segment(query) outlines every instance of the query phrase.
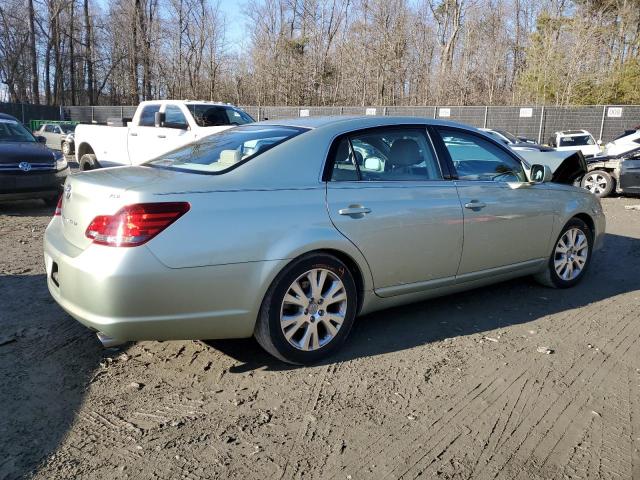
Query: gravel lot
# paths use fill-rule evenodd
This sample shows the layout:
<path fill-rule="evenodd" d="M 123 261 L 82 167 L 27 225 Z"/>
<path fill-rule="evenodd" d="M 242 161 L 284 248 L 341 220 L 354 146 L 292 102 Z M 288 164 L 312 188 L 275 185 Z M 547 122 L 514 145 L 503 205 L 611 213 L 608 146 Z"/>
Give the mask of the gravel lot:
<path fill-rule="evenodd" d="M 550 290 L 524 279 L 371 315 L 358 320 L 345 349 L 329 362 L 308 368 L 295 368 L 271 359 L 253 340 L 144 342 L 104 352 L 93 335 L 63 312 L 50 297 L 46 288 L 42 256 L 42 235 L 52 213 L 38 201 L 0 204 L 0 479 L 139 478 L 338 478 L 561 478 L 640 479 L 640 211 L 625 210 L 623 206 L 640 203 L 636 198 L 605 199 L 609 233 L 583 284 L 570 291 Z M 553 354 L 538 353 L 539 346 L 553 349 Z"/>

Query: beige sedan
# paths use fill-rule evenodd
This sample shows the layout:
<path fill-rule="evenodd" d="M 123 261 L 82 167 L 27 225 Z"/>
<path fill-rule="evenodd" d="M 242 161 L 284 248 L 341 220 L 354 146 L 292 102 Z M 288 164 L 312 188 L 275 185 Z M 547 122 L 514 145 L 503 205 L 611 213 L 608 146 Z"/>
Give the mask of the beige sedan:
<path fill-rule="evenodd" d="M 357 315 L 530 274 L 551 287 L 572 287 L 582 280 L 604 235 L 605 221 L 598 198 L 582 189 L 553 181 L 549 167 L 528 164 L 514 152 L 475 129 L 454 123 L 415 118 L 306 118 L 255 123 L 230 129 L 169 153 L 141 166 L 110 168 L 73 175 L 67 180 L 63 197 L 44 237 L 48 287 L 55 300 L 76 319 L 99 333 L 106 344 L 145 339 L 194 339 L 255 337 L 265 349 L 282 360 L 295 363 L 314 363 L 342 346 Z"/>

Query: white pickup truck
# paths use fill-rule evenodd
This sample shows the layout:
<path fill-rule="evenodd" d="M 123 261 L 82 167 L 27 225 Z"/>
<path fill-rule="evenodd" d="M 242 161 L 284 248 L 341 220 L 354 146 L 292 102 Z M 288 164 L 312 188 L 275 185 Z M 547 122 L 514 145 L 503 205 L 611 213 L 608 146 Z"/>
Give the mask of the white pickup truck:
<path fill-rule="evenodd" d="M 77 126 L 75 132 L 76 153 L 80 169 L 89 170 L 102 167 L 128 165 L 138 165 L 203 137 L 225 130 L 234 126 L 254 122 L 253 118 L 241 109 L 231 105 L 214 102 L 161 100 L 162 101 L 143 101 L 137 108 L 133 119 L 126 124 L 119 118 L 117 122 L 109 120 L 108 125 L 81 124 Z"/>

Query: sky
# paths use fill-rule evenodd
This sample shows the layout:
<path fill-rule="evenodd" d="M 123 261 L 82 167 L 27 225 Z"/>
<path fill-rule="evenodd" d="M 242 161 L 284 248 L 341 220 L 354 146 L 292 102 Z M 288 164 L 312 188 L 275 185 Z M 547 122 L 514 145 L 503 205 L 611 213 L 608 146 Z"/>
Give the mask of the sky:
<path fill-rule="evenodd" d="M 226 32 L 227 42 L 230 50 L 238 52 L 241 51 L 249 36 L 246 31 L 246 20 L 243 11 L 247 0 L 219 0 L 220 12 L 226 17 Z"/>

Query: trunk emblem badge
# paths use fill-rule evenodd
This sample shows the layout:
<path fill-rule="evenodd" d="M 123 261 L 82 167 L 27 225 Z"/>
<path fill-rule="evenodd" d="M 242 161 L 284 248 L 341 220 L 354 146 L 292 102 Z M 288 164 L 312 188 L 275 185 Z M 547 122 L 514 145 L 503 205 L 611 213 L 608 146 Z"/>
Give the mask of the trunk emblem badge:
<path fill-rule="evenodd" d="M 64 188 L 65 196 L 66 200 L 69 200 L 71 196 L 71 185 L 66 185 Z"/>
<path fill-rule="evenodd" d="M 18 166 L 22 171 L 26 172 L 30 171 L 32 167 L 30 163 L 28 162 L 20 162 L 18 165 Z"/>

